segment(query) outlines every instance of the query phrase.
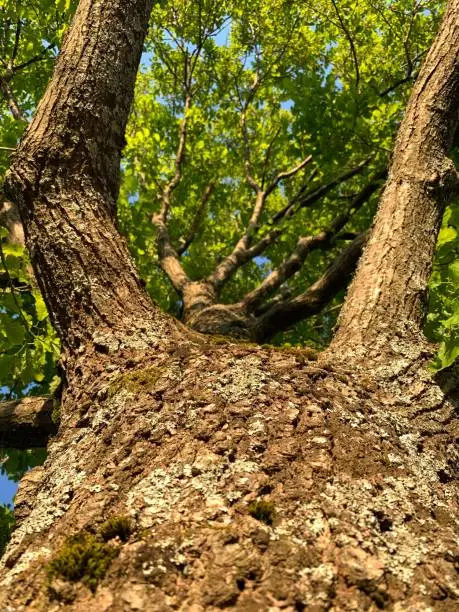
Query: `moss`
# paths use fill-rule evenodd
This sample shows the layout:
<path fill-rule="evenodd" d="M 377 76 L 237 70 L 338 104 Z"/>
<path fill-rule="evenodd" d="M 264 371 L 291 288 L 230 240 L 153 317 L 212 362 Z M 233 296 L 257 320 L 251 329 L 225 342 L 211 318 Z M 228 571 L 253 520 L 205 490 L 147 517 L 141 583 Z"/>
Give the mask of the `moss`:
<path fill-rule="evenodd" d="M 61 419 L 61 405 L 59 401 L 58 400 L 54 400 L 53 402 L 53 406 L 51 414 L 51 419 L 55 426 L 59 427 Z"/>
<path fill-rule="evenodd" d="M 119 536 L 122 542 L 126 542 L 133 530 L 132 520 L 126 516 L 113 516 L 102 524 L 99 530 L 99 533 L 102 539 L 106 542 Z"/>
<path fill-rule="evenodd" d="M 248 507 L 248 513 L 254 518 L 268 525 L 272 525 L 275 518 L 276 514 L 274 503 L 268 501 L 263 500 L 259 501 L 255 501 L 250 503 Z"/>
<path fill-rule="evenodd" d="M 319 351 L 310 347 L 303 347 L 299 346 L 297 347 L 286 344 L 278 346 L 274 345 L 266 344 L 261 344 L 262 348 L 271 350 L 295 357 L 295 358 L 301 365 L 309 361 L 317 361 L 319 355 Z"/>
<path fill-rule="evenodd" d="M 104 577 L 113 560 L 119 553 L 118 549 L 105 543 L 95 536 L 86 532 L 83 532 L 68 538 L 54 559 L 48 564 L 46 569 L 49 583 L 56 577 L 71 582 L 81 582 L 94 593 L 98 584 Z"/>
<path fill-rule="evenodd" d="M 120 375 L 113 381 L 109 387 L 108 393 L 108 397 L 111 397 L 120 391 L 124 389 L 129 392 L 135 393 L 141 390 L 147 390 L 152 389 L 159 378 L 164 373 L 165 369 L 152 366 L 147 368 L 134 370 Z"/>

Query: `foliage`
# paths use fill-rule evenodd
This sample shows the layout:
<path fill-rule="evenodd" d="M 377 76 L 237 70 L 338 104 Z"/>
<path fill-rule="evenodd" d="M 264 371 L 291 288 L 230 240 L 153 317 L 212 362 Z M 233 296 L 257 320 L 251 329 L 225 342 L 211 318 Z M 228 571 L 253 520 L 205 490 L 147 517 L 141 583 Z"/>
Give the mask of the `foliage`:
<path fill-rule="evenodd" d="M 1 557 L 10 538 L 11 533 L 14 528 L 15 523 L 14 516 L 12 509 L 8 506 L 0 505 L 0 557 Z"/>
<path fill-rule="evenodd" d="M 459 355 L 459 243 L 458 239 L 459 229 L 459 205 L 447 207 L 437 244 L 437 251 L 430 283 L 430 311 L 427 318 L 426 331 L 427 335 L 433 340 L 440 343 L 439 351 L 433 365 L 437 370 L 450 366 Z"/>
<path fill-rule="evenodd" d="M 18 482 L 28 470 L 29 470 L 44 463 L 46 456 L 46 449 L 30 449 L 26 450 L 10 449 L 0 449 L 0 475 L 5 476 L 9 479 Z"/>

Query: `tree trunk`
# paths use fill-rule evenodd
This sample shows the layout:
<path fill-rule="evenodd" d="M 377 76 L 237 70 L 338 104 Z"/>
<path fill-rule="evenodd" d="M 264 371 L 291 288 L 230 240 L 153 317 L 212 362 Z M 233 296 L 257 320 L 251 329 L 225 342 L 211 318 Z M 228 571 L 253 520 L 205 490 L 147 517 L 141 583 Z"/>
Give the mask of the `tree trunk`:
<path fill-rule="evenodd" d="M 103 610 L 202 611 L 232 607 L 237 610 L 453 610 L 459 599 L 457 526 L 458 460 L 457 442 L 458 372 L 451 370 L 435 381 L 420 362 L 385 361 L 385 371 L 361 365 L 358 353 L 385 330 L 377 303 L 372 321 L 377 336 L 363 331 L 344 365 L 332 351 L 314 363 L 307 350 L 278 350 L 206 338 L 163 315 L 146 297 L 113 222 L 123 135 L 151 2 L 133 0 L 127 10 L 124 0 L 81 0 L 51 83 L 19 149 L 8 179 L 8 193 L 19 205 L 33 264 L 64 348 L 66 377 L 59 434 L 50 442 L 47 463 L 25 475 L 16 498 L 17 529 L 1 562 L 0 610 Z M 458 0 L 451 1 L 432 54 L 442 47 L 436 73 L 448 79 L 451 53 L 457 55 Z M 403 313 L 408 326 L 419 326 L 416 300 L 402 292 L 398 281 L 394 287 L 394 313 Z M 436 209 L 427 220 L 415 219 L 432 243 L 439 213 Z M 422 120 L 433 105 L 416 90 L 413 99 Z M 424 290 L 427 277 L 425 259 L 419 260 L 419 290 Z M 393 244 L 406 259 L 403 224 Z M 345 312 L 335 348 L 343 345 L 349 318 Z M 382 280 L 392 268 L 387 257 L 376 267 Z M 445 99 L 436 97 L 438 107 L 447 108 L 449 85 L 444 84 Z M 417 334 L 409 338 L 414 351 L 422 341 Z M 444 129 L 441 121 L 429 125 L 429 133 Z M 400 150 L 400 140 L 393 165 L 401 169 Z M 376 221 L 375 236 L 387 221 Z"/>

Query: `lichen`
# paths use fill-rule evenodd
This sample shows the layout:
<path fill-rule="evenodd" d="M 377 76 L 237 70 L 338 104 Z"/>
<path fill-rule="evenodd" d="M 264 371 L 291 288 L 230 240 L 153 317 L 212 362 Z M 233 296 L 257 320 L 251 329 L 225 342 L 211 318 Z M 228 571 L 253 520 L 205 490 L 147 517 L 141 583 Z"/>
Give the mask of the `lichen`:
<path fill-rule="evenodd" d="M 103 523 L 99 529 L 99 533 L 102 539 L 106 542 L 117 537 L 119 537 L 122 542 L 126 542 L 133 530 L 133 525 L 131 520 L 129 517 L 120 515 L 121 516 L 114 516 Z"/>
<path fill-rule="evenodd" d="M 94 593 L 98 584 L 104 577 L 113 560 L 119 553 L 119 549 L 108 544 L 95 535 L 86 532 L 82 532 L 68 538 L 55 557 L 48 564 L 46 568 L 49 584 L 57 577 L 69 582 L 81 582 Z"/>
<path fill-rule="evenodd" d="M 249 503 L 248 510 L 249 515 L 258 520 L 268 525 L 272 525 L 276 515 L 276 512 L 274 503 L 269 501 L 264 500 L 260 500 Z"/>

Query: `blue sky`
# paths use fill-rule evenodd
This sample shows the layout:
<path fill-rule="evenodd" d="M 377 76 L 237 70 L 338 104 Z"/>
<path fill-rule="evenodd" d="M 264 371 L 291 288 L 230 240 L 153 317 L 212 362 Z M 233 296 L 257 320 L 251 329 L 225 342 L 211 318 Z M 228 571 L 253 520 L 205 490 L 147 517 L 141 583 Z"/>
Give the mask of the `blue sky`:
<path fill-rule="evenodd" d="M 0 504 L 12 504 L 13 498 L 16 492 L 18 484 L 10 480 L 4 475 L 0 475 Z"/>

